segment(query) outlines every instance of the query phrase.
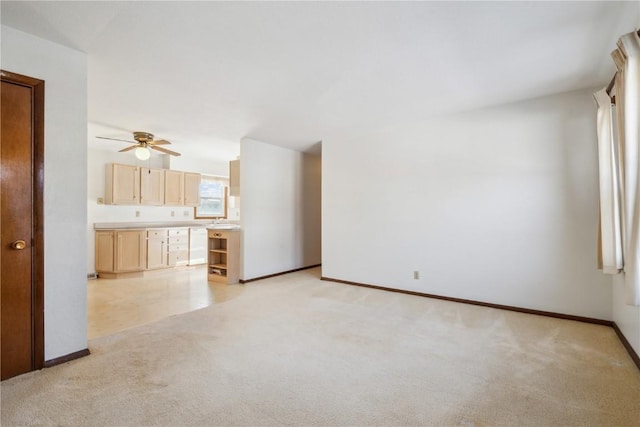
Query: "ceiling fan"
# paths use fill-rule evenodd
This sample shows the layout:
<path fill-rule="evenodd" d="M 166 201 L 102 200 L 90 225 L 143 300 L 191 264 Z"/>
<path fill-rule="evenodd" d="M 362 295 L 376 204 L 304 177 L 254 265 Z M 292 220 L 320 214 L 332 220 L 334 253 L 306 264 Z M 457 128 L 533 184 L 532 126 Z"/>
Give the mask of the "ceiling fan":
<path fill-rule="evenodd" d="M 167 154 L 175 156 L 180 156 L 180 153 L 158 146 L 171 144 L 171 142 L 164 140 L 154 140 L 154 135 L 147 132 L 135 131 L 137 132 L 133 132 L 133 137 L 134 141 L 120 139 L 97 136 L 96 138 L 126 142 L 135 144 L 126 148 L 119 150 L 119 152 L 126 152 L 134 149 L 136 157 L 141 160 L 145 160 L 150 157 L 150 153 L 149 149 L 151 149 Z"/>

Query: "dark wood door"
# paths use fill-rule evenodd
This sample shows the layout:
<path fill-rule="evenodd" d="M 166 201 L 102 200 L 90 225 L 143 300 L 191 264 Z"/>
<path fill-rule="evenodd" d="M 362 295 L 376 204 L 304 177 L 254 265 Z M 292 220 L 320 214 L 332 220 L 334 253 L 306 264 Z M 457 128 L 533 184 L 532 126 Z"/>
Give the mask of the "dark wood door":
<path fill-rule="evenodd" d="M 37 111 L 43 94 L 36 86 L 43 86 L 44 82 L 9 73 L 2 72 L 1 92 L 0 155 L 0 211 L 1 215 L 0 232 L 0 280 L 1 284 L 0 321 L 1 376 L 3 380 L 42 367 L 43 357 L 42 267 L 41 263 L 42 245 L 41 209 L 42 181 L 42 157 L 41 112 Z"/>

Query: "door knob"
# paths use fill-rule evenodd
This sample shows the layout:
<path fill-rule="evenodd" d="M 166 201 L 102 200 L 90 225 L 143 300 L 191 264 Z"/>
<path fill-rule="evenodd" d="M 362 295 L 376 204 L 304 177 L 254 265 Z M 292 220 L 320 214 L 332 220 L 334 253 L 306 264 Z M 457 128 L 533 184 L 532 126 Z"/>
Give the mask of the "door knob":
<path fill-rule="evenodd" d="M 12 243 L 12 247 L 17 250 L 23 250 L 26 246 L 26 242 L 23 240 L 16 240 L 16 241 Z"/>

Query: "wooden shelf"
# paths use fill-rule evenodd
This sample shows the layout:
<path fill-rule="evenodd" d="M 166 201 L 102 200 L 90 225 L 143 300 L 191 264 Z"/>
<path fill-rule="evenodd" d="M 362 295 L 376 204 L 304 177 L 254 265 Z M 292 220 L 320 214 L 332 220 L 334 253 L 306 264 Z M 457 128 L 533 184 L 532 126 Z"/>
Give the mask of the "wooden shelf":
<path fill-rule="evenodd" d="M 225 264 L 210 264 L 209 267 L 212 268 L 224 269 L 225 270 L 227 269 L 227 265 Z"/>
<path fill-rule="evenodd" d="M 208 280 L 220 283 L 237 283 L 239 279 L 239 233 L 234 230 L 208 230 Z"/>

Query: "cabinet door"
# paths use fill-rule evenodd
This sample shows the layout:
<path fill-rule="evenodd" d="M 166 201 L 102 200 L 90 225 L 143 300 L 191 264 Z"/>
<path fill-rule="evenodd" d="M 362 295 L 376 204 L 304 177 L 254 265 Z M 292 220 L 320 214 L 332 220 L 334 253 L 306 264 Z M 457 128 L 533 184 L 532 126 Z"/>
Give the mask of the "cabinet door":
<path fill-rule="evenodd" d="M 140 203 L 146 205 L 164 205 L 164 191 L 165 175 L 163 169 L 158 169 L 140 168 Z"/>
<path fill-rule="evenodd" d="M 183 205 L 184 187 L 184 172 L 168 170 L 165 170 L 165 205 Z"/>
<path fill-rule="evenodd" d="M 150 269 L 163 268 L 167 266 L 167 229 L 155 229 L 153 230 L 147 230 L 147 239 L 146 262 L 146 269 Z"/>
<path fill-rule="evenodd" d="M 115 265 L 114 264 L 114 231 L 96 231 L 95 236 L 95 272 L 114 272 Z"/>
<path fill-rule="evenodd" d="M 240 196 L 240 160 L 234 160 L 229 162 L 229 195 L 236 197 Z"/>
<path fill-rule="evenodd" d="M 199 189 L 201 180 L 201 175 L 197 173 L 185 172 L 184 175 L 184 205 L 189 206 L 198 206 L 200 203 Z"/>
<path fill-rule="evenodd" d="M 116 232 L 116 272 L 139 271 L 143 270 L 145 265 L 146 246 L 144 230 L 124 230 Z"/>
<path fill-rule="evenodd" d="M 119 204 L 128 205 L 139 204 L 140 181 L 139 170 L 137 166 L 118 164 L 106 164 L 106 181 L 105 204 Z"/>

